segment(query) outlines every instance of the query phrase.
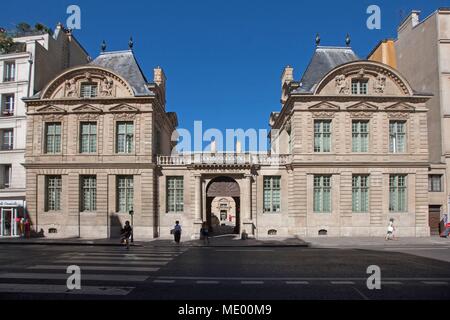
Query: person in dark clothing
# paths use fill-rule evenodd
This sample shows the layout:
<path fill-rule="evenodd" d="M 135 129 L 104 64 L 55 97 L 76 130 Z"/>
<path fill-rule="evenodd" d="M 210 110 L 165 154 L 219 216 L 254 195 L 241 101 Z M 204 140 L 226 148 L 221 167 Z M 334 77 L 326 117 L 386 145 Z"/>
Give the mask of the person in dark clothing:
<path fill-rule="evenodd" d="M 179 225 L 179 221 L 176 221 L 173 231 L 174 236 L 174 240 L 178 245 L 180 242 L 182 229 L 180 223 Z"/>
<path fill-rule="evenodd" d="M 122 228 L 121 233 L 121 243 L 125 243 L 128 250 L 129 248 L 129 240 L 131 236 L 132 232 L 132 229 L 129 221 L 126 221 L 125 224 L 124 228 Z"/>

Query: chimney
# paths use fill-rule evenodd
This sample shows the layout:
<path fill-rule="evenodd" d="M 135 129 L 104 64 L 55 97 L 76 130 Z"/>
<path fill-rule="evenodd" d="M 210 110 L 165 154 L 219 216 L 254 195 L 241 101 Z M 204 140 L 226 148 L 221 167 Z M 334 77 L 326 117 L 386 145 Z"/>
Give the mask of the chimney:
<path fill-rule="evenodd" d="M 403 20 L 400 24 L 398 28 L 398 32 L 400 33 L 404 30 L 408 30 L 413 28 L 417 26 L 420 22 L 419 16 L 420 16 L 421 11 L 417 10 L 412 10 L 410 14 L 406 17 Z"/>
<path fill-rule="evenodd" d="M 154 83 L 155 83 L 159 86 L 164 88 L 165 86 L 166 81 L 166 77 L 162 68 L 158 66 L 154 70 Z"/>
<path fill-rule="evenodd" d="M 420 11 L 415 10 L 411 12 L 411 18 L 412 26 L 413 28 L 419 24 L 420 22 L 419 15 L 420 17 Z"/>
<path fill-rule="evenodd" d="M 294 76 L 293 75 L 294 69 L 289 65 L 287 66 L 286 66 L 282 74 L 281 79 L 282 84 L 281 82 L 282 87 L 283 87 L 285 83 L 289 83 L 293 81 L 294 80 Z"/>

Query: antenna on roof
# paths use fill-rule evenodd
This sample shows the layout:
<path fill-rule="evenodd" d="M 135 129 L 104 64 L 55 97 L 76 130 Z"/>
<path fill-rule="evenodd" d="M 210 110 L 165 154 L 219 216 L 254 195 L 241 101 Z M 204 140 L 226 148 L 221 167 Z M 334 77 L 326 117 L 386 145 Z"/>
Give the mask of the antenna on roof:
<path fill-rule="evenodd" d="M 132 50 L 134 44 L 133 39 L 130 35 L 130 38 L 128 44 L 130 50 Z"/>
<path fill-rule="evenodd" d="M 317 33 L 316 36 L 315 40 L 316 46 L 319 46 L 320 44 L 321 39 L 319 33 Z"/>
<path fill-rule="evenodd" d="M 349 34 L 347 33 L 345 41 L 347 47 L 349 47 L 351 42 L 351 39 Z"/>
<path fill-rule="evenodd" d="M 105 52 L 106 48 L 106 42 L 104 39 L 101 45 L 101 52 Z"/>

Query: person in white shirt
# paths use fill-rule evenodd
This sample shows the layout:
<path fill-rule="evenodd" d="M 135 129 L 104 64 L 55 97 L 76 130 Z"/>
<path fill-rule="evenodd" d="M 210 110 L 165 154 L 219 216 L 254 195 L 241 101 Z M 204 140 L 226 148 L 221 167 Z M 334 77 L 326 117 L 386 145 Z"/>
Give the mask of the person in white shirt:
<path fill-rule="evenodd" d="M 391 218 L 388 225 L 386 237 L 385 239 L 388 240 L 395 240 L 394 231 L 395 231 L 394 220 L 395 219 Z"/>

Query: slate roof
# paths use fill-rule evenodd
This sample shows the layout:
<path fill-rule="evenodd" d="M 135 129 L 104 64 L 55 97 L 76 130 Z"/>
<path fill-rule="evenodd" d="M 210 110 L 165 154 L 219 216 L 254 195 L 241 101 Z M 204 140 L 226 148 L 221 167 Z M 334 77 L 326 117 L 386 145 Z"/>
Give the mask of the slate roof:
<path fill-rule="evenodd" d="M 315 87 L 326 74 L 333 69 L 338 66 L 345 63 L 357 60 L 359 60 L 359 58 L 350 47 L 329 47 L 317 46 L 313 56 L 300 82 L 302 86 L 295 90 L 294 93 L 309 93 L 313 91 Z"/>
<path fill-rule="evenodd" d="M 154 95 L 147 87 L 148 82 L 139 65 L 132 51 L 130 49 L 125 51 L 105 52 L 100 54 L 99 56 L 89 63 L 89 65 L 103 67 L 109 69 L 125 79 L 131 86 L 136 96 L 141 96 Z"/>

